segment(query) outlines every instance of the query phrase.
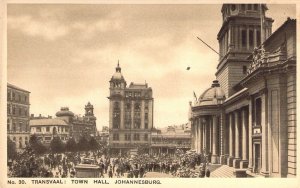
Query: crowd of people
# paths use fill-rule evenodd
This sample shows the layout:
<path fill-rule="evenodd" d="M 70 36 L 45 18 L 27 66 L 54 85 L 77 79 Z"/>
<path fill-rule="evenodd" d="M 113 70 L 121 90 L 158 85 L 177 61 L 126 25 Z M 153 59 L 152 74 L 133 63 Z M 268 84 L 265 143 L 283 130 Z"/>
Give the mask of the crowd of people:
<path fill-rule="evenodd" d="M 205 154 L 197 154 L 191 151 L 185 152 L 177 150 L 175 154 L 171 155 L 166 154 L 158 155 L 140 154 L 142 155 L 114 156 L 105 155 L 100 151 L 78 152 L 68 152 L 61 154 L 56 154 L 50 153 L 37 156 L 30 150 L 26 150 L 18 156 L 15 160 L 8 162 L 8 177 L 45 177 L 68 178 L 76 177 L 76 165 L 81 164 L 86 162 L 85 159 L 90 159 L 89 164 L 97 165 L 99 168 L 99 177 L 117 178 L 121 177 L 124 178 L 144 178 L 148 172 L 155 172 L 168 174 L 174 177 L 210 177 L 209 156 Z"/>

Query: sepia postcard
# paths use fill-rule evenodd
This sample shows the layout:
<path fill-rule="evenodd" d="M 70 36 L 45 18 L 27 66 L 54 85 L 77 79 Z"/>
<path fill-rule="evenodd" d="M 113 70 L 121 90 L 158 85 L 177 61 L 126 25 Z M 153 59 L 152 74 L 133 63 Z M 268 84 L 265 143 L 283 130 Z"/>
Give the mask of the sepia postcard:
<path fill-rule="evenodd" d="M 257 1 L 253 2 L 209 1 L 160 1 L 6 1 L 1 4 L 1 99 L 2 143 L 0 187 L 81 187 L 85 186 L 122 187 L 147 187 L 151 186 L 168 187 L 251 187 L 255 186 L 274 187 L 299 187 L 297 161 L 297 53 L 297 28 L 298 6 L 296 1 Z"/>

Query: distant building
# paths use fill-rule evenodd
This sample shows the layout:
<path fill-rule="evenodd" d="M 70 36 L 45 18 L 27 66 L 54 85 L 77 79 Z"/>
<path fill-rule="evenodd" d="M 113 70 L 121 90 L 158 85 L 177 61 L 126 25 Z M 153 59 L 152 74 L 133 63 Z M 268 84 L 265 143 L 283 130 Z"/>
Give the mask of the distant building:
<path fill-rule="evenodd" d="M 178 148 L 179 149 L 185 151 L 190 150 L 191 148 L 191 130 L 188 124 L 187 122 L 187 124 L 183 124 L 178 126 L 174 125 L 175 126 L 168 126 L 167 128 L 157 129 L 153 129 L 153 130 L 151 134 L 151 154 L 157 155 L 158 154 L 174 154 Z"/>
<path fill-rule="evenodd" d="M 29 98 L 30 92 L 28 91 L 8 83 L 7 86 L 7 135 L 16 145 L 17 151 L 19 151 L 24 148 L 25 148 L 29 141 L 30 132 L 29 125 L 29 113 L 30 107 Z"/>
<path fill-rule="evenodd" d="M 70 125 L 65 122 L 64 120 L 55 118 L 56 119 L 47 118 L 45 119 L 31 119 L 30 122 L 30 128 L 32 136 L 34 133 L 42 143 L 46 145 L 50 144 L 51 140 L 56 136 L 57 136 L 64 142 L 65 142 L 69 139 Z"/>
<path fill-rule="evenodd" d="M 108 143 L 109 141 L 109 130 L 108 126 L 103 126 L 101 131 L 98 131 L 97 137 L 97 141 L 99 141 L 99 143 Z"/>
<path fill-rule="evenodd" d="M 113 153 L 128 153 L 131 149 L 135 149 L 138 147 L 142 147 L 149 151 L 151 138 L 151 130 L 153 126 L 153 103 L 152 90 L 147 83 L 143 84 L 137 84 L 131 83 L 128 87 L 121 72 L 121 68 L 118 63 L 116 70 L 110 81 L 110 95 L 108 98 L 110 103 L 109 108 L 109 141 L 110 151 Z"/>
<path fill-rule="evenodd" d="M 74 115 L 74 113 L 70 111 L 68 107 L 62 107 L 61 110 L 56 113 L 57 118 L 60 119 L 64 120 L 66 123 L 70 125 L 70 137 L 74 137 L 77 142 L 81 136 L 86 136 L 87 138 L 96 136 L 97 132 L 96 123 L 96 117 L 94 116 L 93 109 L 94 111 L 93 105 L 91 105 L 89 101 L 88 103 L 85 107 L 85 114 L 83 117 L 77 116 L 79 115 Z"/>

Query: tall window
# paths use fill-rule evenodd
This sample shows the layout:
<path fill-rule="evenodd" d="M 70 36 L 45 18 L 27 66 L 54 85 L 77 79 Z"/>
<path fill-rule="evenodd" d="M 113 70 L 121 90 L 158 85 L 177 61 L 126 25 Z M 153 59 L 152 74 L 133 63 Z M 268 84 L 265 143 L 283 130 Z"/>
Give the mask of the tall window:
<path fill-rule="evenodd" d="M 242 42 L 242 47 L 246 47 L 247 43 L 246 29 L 245 31 L 244 28 L 241 32 Z"/>
<path fill-rule="evenodd" d="M 145 123 L 145 129 L 148 129 L 148 123 Z"/>
<path fill-rule="evenodd" d="M 10 131 L 10 119 L 7 119 L 7 131 Z"/>
<path fill-rule="evenodd" d="M 26 132 L 27 132 L 31 131 L 29 129 L 29 122 L 27 122 L 26 125 Z"/>
<path fill-rule="evenodd" d="M 140 129 L 141 123 L 141 113 L 140 115 L 141 108 L 140 103 L 136 102 L 138 103 L 135 103 L 134 112 L 134 128 L 136 129 Z"/>
<path fill-rule="evenodd" d="M 148 141 L 148 134 L 145 134 L 144 136 L 144 140 L 147 141 Z"/>
<path fill-rule="evenodd" d="M 13 132 L 16 132 L 16 124 L 17 123 L 13 122 Z"/>
<path fill-rule="evenodd" d="M 114 141 L 119 140 L 119 134 L 115 133 L 113 135 L 113 140 L 116 140 Z"/>
<path fill-rule="evenodd" d="M 257 30 L 256 33 L 257 46 L 259 46 L 261 43 L 261 34 L 260 30 Z"/>
<path fill-rule="evenodd" d="M 131 139 L 131 135 L 129 134 L 125 134 L 125 139 L 126 141 L 130 141 Z"/>
<path fill-rule="evenodd" d="M 258 4 L 254 4 L 254 10 L 257 11 L 258 9 Z"/>
<path fill-rule="evenodd" d="M 148 113 L 145 113 L 145 120 L 148 120 Z"/>
<path fill-rule="evenodd" d="M 262 113 L 261 109 L 262 105 L 261 107 L 262 103 L 261 105 L 261 98 L 259 98 L 255 100 L 255 120 L 256 126 L 261 126 L 261 111 Z"/>
<path fill-rule="evenodd" d="M 253 47 L 254 43 L 254 34 L 253 30 L 249 30 L 249 46 Z"/>
<path fill-rule="evenodd" d="M 16 110 L 14 105 L 12 109 L 12 113 L 14 116 L 16 112 L 14 111 Z"/>
<path fill-rule="evenodd" d="M 19 121 L 19 131 L 21 132 L 25 131 L 23 126 L 23 122 L 21 121 Z"/>
<path fill-rule="evenodd" d="M 119 102 L 115 102 L 114 104 L 113 111 L 113 128 L 117 129 L 120 128 L 120 109 Z"/>
<path fill-rule="evenodd" d="M 140 135 L 136 133 L 135 135 L 134 133 L 134 139 L 135 141 L 139 141 L 140 139 Z"/>
<path fill-rule="evenodd" d="M 9 90 L 7 93 L 7 99 L 8 101 L 11 100 L 11 92 Z"/>
<path fill-rule="evenodd" d="M 129 101 L 127 104 L 126 102 L 125 115 L 125 128 L 128 129 L 131 127 L 131 105 Z"/>
<path fill-rule="evenodd" d="M 10 105 L 11 104 L 7 104 L 7 114 L 11 114 Z"/>

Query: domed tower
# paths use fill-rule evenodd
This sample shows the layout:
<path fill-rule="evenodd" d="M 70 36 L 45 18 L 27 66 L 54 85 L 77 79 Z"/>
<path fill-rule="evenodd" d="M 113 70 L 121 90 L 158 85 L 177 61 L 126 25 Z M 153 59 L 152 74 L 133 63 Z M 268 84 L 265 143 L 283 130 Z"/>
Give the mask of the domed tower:
<path fill-rule="evenodd" d="M 64 120 L 68 123 L 69 123 L 71 122 L 73 117 L 74 117 L 74 113 L 68 110 L 70 109 L 67 107 L 61 107 L 60 111 L 57 112 L 56 115 L 58 118 Z"/>
<path fill-rule="evenodd" d="M 125 96 L 126 82 L 121 72 L 121 68 L 118 60 L 117 68 L 116 66 L 116 71 L 113 75 L 110 81 L 110 96 L 107 98 L 110 100 L 110 104 L 109 109 L 110 110 L 109 125 L 110 129 L 114 128 L 117 129 L 121 128 L 123 122 L 121 121 L 123 114 L 123 110 L 124 103 L 123 99 Z"/>
<path fill-rule="evenodd" d="M 123 94 L 122 91 L 123 90 L 126 88 L 126 82 L 121 72 L 121 68 L 119 64 L 119 60 L 116 68 L 116 72 L 113 75 L 110 81 L 110 93 L 111 97 L 113 95 L 121 95 Z"/>
<path fill-rule="evenodd" d="M 192 114 L 191 121 L 192 135 L 193 141 L 192 145 L 197 153 L 211 154 L 211 159 L 210 159 L 212 163 L 220 163 L 221 159 L 220 158 L 220 145 L 217 145 L 221 139 L 220 134 L 221 128 L 220 130 L 220 125 L 222 113 L 221 105 L 222 105 L 226 98 L 225 93 L 220 86 L 218 80 L 214 80 L 210 88 L 209 88 L 202 93 L 195 104 L 191 108 Z"/>
<path fill-rule="evenodd" d="M 217 36 L 219 43 L 219 63 L 217 67 L 216 77 L 225 93 L 227 98 L 233 94 L 238 88 L 236 85 L 240 80 L 246 76 L 247 68 L 251 61 L 246 59 L 252 52 L 255 47 L 260 46 L 263 41 L 271 35 L 271 32 L 273 20 L 265 16 L 266 11 L 268 10 L 266 4 L 224 4 L 222 7 L 223 24 Z"/>

